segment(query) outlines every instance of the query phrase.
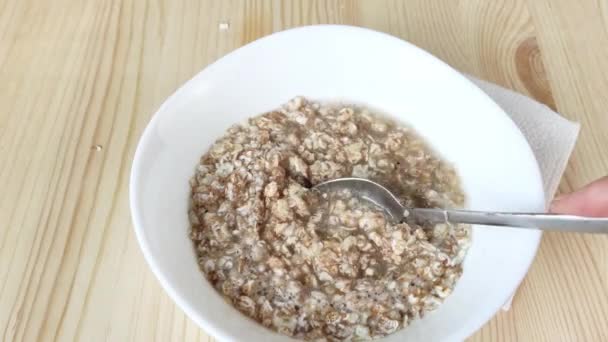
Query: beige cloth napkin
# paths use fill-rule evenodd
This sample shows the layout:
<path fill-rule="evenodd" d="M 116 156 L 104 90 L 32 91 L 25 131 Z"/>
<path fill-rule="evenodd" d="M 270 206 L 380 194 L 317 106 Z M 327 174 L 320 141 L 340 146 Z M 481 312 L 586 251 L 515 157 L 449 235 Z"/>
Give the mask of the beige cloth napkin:
<path fill-rule="evenodd" d="M 539 165 L 543 180 L 545 196 L 548 204 L 555 194 L 568 160 L 574 147 L 580 128 L 579 124 L 566 119 L 546 106 L 525 96 L 491 83 L 470 76 L 466 76 L 495 101 L 511 118 L 523 133 L 532 149 Z M 513 297 L 511 297 L 507 303 L 503 306 L 503 310 L 509 310 Z"/>

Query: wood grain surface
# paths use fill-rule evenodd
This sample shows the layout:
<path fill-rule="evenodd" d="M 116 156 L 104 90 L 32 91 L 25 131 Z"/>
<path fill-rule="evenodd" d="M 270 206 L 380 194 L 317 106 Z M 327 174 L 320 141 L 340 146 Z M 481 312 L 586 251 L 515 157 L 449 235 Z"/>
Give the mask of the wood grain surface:
<path fill-rule="evenodd" d="M 147 268 L 133 234 L 128 205 L 128 175 L 137 140 L 151 116 L 166 97 L 191 76 L 226 53 L 261 36 L 294 26 L 322 23 L 342 23 L 368 27 L 401 37 L 427 50 L 462 71 L 524 93 L 558 110 L 564 116 L 582 123 L 582 133 L 560 189 L 566 192 L 608 172 L 608 2 L 586 0 L 418 1 L 169 1 L 0 0 L 0 341 L 208 341 L 212 340 L 174 305 Z M 538 256 L 514 301 L 511 311 L 499 313 L 469 340 L 474 341 L 608 341 L 608 237 L 545 233 Z"/>

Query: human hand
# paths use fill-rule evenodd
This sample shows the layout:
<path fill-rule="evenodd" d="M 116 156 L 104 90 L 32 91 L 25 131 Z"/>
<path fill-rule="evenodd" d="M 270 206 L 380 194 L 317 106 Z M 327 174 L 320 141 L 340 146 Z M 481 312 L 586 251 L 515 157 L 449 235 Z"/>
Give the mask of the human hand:
<path fill-rule="evenodd" d="M 567 214 L 594 217 L 608 217 L 608 175 L 587 185 L 579 190 L 572 193 L 559 196 L 554 199 L 550 208 L 550 212 L 560 214 Z"/>

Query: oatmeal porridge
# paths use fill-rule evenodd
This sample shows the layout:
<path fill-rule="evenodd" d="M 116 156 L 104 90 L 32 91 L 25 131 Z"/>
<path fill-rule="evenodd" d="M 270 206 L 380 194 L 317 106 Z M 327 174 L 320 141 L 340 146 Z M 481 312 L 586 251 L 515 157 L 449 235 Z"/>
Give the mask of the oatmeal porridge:
<path fill-rule="evenodd" d="M 412 321 L 437 308 L 451 292 L 462 272 L 462 263 L 470 238 L 469 227 L 461 225 L 398 223 L 389 221 L 381 209 L 364 202 L 346 190 L 322 194 L 310 187 L 333 178 L 352 176 L 370 179 L 390 188 L 406 206 L 435 207 L 458 207 L 463 205 L 464 199 L 455 170 L 435 156 L 425 143 L 412 130 L 356 106 L 339 105 L 323 106 L 298 96 L 277 110 L 252 118 L 245 124 L 232 127 L 201 158 L 191 182 L 190 236 L 194 243 L 201 269 L 211 284 L 229 302 L 244 314 L 271 329 L 293 337 L 308 340 L 363 340 L 383 337 L 407 326 Z"/>

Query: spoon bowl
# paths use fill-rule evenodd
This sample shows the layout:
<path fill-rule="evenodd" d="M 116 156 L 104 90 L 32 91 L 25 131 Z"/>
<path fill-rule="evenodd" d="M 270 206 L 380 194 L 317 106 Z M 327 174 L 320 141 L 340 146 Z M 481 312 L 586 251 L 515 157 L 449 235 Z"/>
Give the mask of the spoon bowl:
<path fill-rule="evenodd" d="M 312 188 L 321 192 L 334 191 L 344 189 L 348 189 L 354 192 L 359 197 L 383 209 L 390 218 L 394 221 L 399 221 L 403 219 L 405 209 L 395 195 L 382 185 L 367 179 L 352 177 L 348 177 L 344 178 L 338 178 L 320 183 Z"/>

